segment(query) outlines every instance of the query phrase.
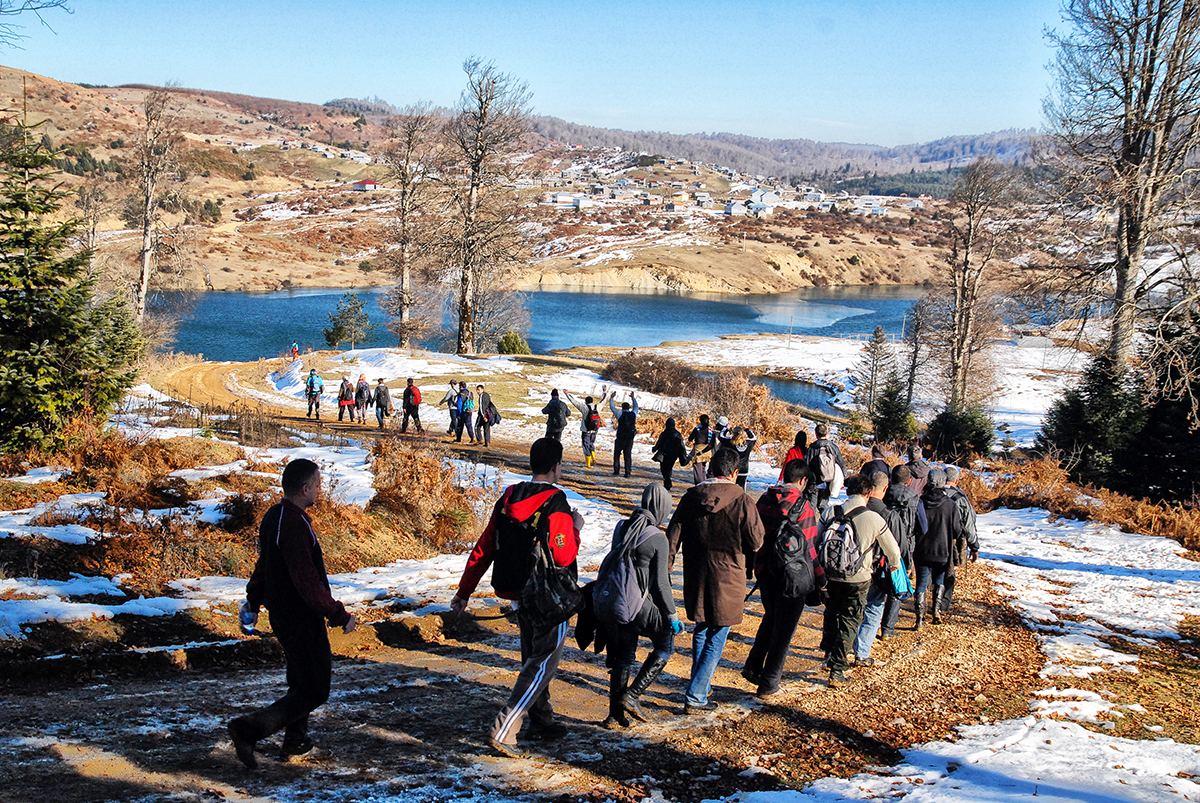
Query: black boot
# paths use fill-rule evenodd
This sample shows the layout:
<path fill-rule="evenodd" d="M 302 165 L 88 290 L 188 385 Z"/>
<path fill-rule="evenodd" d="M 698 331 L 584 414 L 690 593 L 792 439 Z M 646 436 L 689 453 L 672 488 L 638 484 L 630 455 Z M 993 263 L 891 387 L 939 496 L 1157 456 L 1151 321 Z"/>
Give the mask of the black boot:
<path fill-rule="evenodd" d="M 935 586 L 932 596 L 931 609 L 931 621 L 936 624 L 941 623 L 942 619 L 940 611 L 943 592 L 942 586 Z"/>
<path fill-rule="evenodd" d="M 916 618 L 914 630 L 919 630 L 924 623 L 925 612 L 926 608 L 926 595 L 924 591 L 918 592 L 914 595 L 915 605 L 915 612 Z"/>
<path fill-rule="evenodd" d="M 639 698 L 657 678 L 662 672 L 667 664 L 667 659 L 654 653 L 652 653 L 643 664 L 637 676 L 628 689 L 623 705 L 624 711 L 634 718 L 640 721 L 649 721 L 650 718 L 640 706 Z"/>
<path fill-rule="evenodd" d="M 609 708 L 608 717 L 603 721 L 602 726 L 608 729 L 626 728 L 630 726 L 624 710 L 624 703 L 629 683 L 630 670 L 627 666 L 610 671 Z"/>

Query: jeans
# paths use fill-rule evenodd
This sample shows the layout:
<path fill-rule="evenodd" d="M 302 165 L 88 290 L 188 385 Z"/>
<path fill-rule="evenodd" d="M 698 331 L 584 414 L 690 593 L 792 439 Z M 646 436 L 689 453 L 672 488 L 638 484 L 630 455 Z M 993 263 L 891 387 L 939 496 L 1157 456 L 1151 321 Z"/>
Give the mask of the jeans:
<path fill-rule="evenodd" d="M 829 667 L 831 671 L 844 671 L 849 668 L 848 653 L 861 625 L 870 582 L 854 583 L 831 581 L 828 584 L 828 598 L 825 612 L 826 636 L 829 640 Z"/>
<path fill-rule="evenodd" d="M 885 609 L 888 601 L 891 596 L 890 579 L 877 577 L 872 581 L 867 594 L 862 624 L 858 630 L 854 645 L 854 652 L 857 661 L 862 661 L 870 657 L 871 650 L 884 617 Z"/>
<path fill-rule="evenodd" d="M 384 424 L 387 413 L 386 409 L 379 405 L 376 405 L 376 416 L 380 430 L 384 428 Z"/>
<path fill-rule="evenodd" d="M 597 432 L 595 431 L 583 431 L 581 434 L 581 443 L 584 456 L 587 457 L 593 455 Z"/>
<path fill-rule="evenodd" d="M 778 688 L 792 640 L 804 609 L 804 598 L 790 598 L 782 596 L 781 587 L 774 583 L 760 581 L 760 592 L 764 613 L 757 631 L 754 643 L 746 660 L 745 669 L 759 675 L 759 689 L 772 692 Z"/>
<path fill-rule="evenodd" d="M 693 650 L 690 682 L 685 698 L 687 704 L 693 706 L 704 706 L 708 701 L 712 679 L 723 652 L 730 627 L 709 626 L 703 623 L 696 623 L 693 635 Z"/>
<path fill-rule="evenodd" d="M 458 416 L 455 431 L 457 442 L 461 442 L 464 426 L 467 432 L 468 438 L 474 442 L 475 436 L 471 412 L 467 411 Z"/>
<path fill-rule="evenodd" d="M 925 564 L 918 562 L 916 566 L 917 584 L 916 589 L 916 593 L 921 594 L 925 592 L 931 584 L 938 587 L 943 586 L 948 565 L 947 563 L 939 563 Z"/>

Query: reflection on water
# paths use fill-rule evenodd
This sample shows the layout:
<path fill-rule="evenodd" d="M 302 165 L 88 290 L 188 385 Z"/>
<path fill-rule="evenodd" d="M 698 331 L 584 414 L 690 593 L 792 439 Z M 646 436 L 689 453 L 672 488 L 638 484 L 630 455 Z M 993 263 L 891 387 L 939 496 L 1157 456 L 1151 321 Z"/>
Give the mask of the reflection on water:
<path fill-rule="evenodd" d="M 535 354 L 576 346 L 645 347 L 671 340 L 698 340 L 733 334 L 792 331 L 829 336 L 870 333 L 879 324 L 891 333 L 900 333 L 903 316 L 924 291 L 913 287 L 846 287 L 799 290 L 784 294 L 735 297 L 714 295 L 624 291 L 539 291 L 524 294 L 532 324 L 528 340 Z M 180 325 L 172 348 L 189 353 L 202 353 L 211 360 L 245 361 L 282 354 L 295 339 L 303 349 L 327 348 L 321 331 L 330 326 L 329 316 L 346 290 L 335 289 L 304 289 L 269 293 L 209 293 L 202 295 L 192 316 Z M 383 290 L 361 290 L 372 322 L 386 320 L 377 303 Z M 362 347 L 394 346 L 396 340 L 380 325 Z"/>

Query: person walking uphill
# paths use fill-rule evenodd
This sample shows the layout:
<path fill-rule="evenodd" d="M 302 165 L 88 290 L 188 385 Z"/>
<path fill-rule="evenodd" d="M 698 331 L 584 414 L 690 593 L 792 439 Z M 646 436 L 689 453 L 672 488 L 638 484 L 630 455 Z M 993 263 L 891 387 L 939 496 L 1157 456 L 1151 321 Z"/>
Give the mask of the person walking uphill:
<path fill-rule="evenodd" d="M 586 466 L 590 469 L 595 463 L 594 452 L 595 442 L 599 429 L 604 425 L 592 396 L 587 396 L 582 403 L 574 398 L 569 391 L 565 393 L 567 399 L 580 413 L 582 417 L 580 428 L 581 436 L 581 444 Z M 600 403 L 604 402 L 607 392 L 606 387 L 602 392 Z"/>
<path fill-rule="evenodd" d="M 394 409 L 390 394 L 390 390 L 384 383 L 383 378 L 378 378 L 374 393 L 373 398 L 379 429 L 382 430 L 385 428 L 385 422 L 386 418 L 394 414 Z"/>
<path fill-rule="evenodd" d="M 941 613 L 950 613 L 957 576 L 957 570 L 966 567 L 971 549 L 978 552 L 977 514 L 968 496 L 958 485 L 962 470 L 956 466 L 949 465 L 944 468 L 946 475 L 946 494 L 953 499 L 960 513 L 963 525 L 964 534 L 955 541 L 951 565 L 948 569 L 940 609 Z"/>
<path fill-rule="evenodd" d="M 809 496 L 815 498 L 814 507 L 818 512 L 822 512 L 827 508 L 830 498 L 836 495 L 838 482 L 837 475 L 840 470 L 843 481 L 848 477 L 844 460 L 840 450 L 835 443 L 828 439 L 829 427 L 821 422 L 814 427 L 816 438 L 806 451 L 810 470 Z"/>
<path fill-rule="evenodd" d="M 615 402 L 616 395 L 615 390 L 609 398 L 610 409 L 614 417 L 616 433 L 613 454 L 613 476 L 618 476 L 620 472 L 620 461 L 623 454 L 625 465 L 625 477 L 631 477 L 631 460 L 633 443 L 637 433 L 637 418 L 639 411 L 638 403 L 634 392 L 630 391 L 630 402 L 623 402 L 619 411 Z"/>
<path fill-rule="evenodd" d="M 567 425 L 570 414 L 569 408 L 559 397 L 559 389 L 552 389 L 550 402 L 541 410 L 542 414 L 547 415 L 547 419 L 545 437 L 552 438 L 561 442 L 563 431 Z"/>
<path fill-rule="evenodd" d="M 565 493 L 556 486 L 562 470 L 562 443 L 551 438 L 540 438 L 530 447 L 531 480 L 508 487 L 495 505 L 487 525 L 471 553 L 451 605 L 452 612 L 461 615 L 484 573 L 492 566 L 492 585 L 498 597 L 518 603 L 534 568 L 531 553 L 535 538 L 546 538 L 553 564 L 569 568 L 574 576 L 583 519 L 569 507 Z M 494 749 L 510 758 L 523 755 L 516 736 L 527 713 L 531 720 L 531 736 L 551 740 L 566 735 L 566 728 L 555 720 L 548 690 L 560 660 L 569 624 L 565 621 L 547 628 L 537 627 L 524 607 L 515 605 L 519 627 L 522 665 L 511 695 L 492 723 L 488 740 Z"/>
<path fill-rule="evenodd" d="M 659 463 L 664 485 L 667 490 L 672 490 L 672 473 L 675 462 L 679 461 L 682 467 L 687 461 L 687 449 L 684 443 L 682 435 L 676 428 L 674 417 L 669 417 L 665 423 L 665 428 L 656 441 L 654 451 Z"/>
<path fill-rule="evenodd" d="M 604 621 L 612 618 L 603 602 L 596 602 L 596 615 L 607 632 L 607 666 L 610 670 L 609 713 L 603 724 L 606 728 L 629 727 L 629 716 L 641 721 L 649 721 L 638 700 L 665 668 L 674 648 L 674 638 L 683 628 L 676 611 L 669 574 L 669 546 L 662 528 L 671 512 L 672 497 L 661 483 L 651 481 L 642 492 L 640 507 L 614 529 L 612 546 L 599 571 L 597 585 L 617 568 L 617 564 L 627 547 L 642 601 L 640 609 L 629 622 Z M 651 638 L 653 648 L 630 685 L 630 677 L 636 664 L 636 651 L 639 635 Z"/>
<path fill-rule="evenodd" d="M 316 419 L 320 420 L 320 398 L 323 391 L 323 381 L 315 369 L 310 369 L 310 373 L 305 382 L 305 391 L 308 404 L 308 411 L 305 417 L 312 417 L 315 411 Z"/>
<path fill-rule="evenodd" d="M 667 530 L 672 567 L 680 550 L 683 556 L 684 600 L 688 617 L 695 623 L 690 681 L 686 694 L 684 712 L 690 714 L 716 710 L 717 704 L 709 699 L 712 679 L 723 651 L 730 627 L 740 623 L 743 617 L 748 568 L 764 541 L 764 527 L 753 501 L 735 482 L 740 458 L 733 449 L 719 449 L 710 464 L 711 478 L 688 490 L 683 496 Z"/>
<path fill-rule="evenodd" d="M 420 388 L 415 385 L 412 377 L 406 379 L 406 387 L 402 396 L 402 416 L 401 433 L 406 433 L 410 417 L 418 434 L 423 435 L 424 431 L 420 421 L 419 408 L 422 400 Z"/>
<path fill-rule="evenodd" d="M 819 531 L 817 517 L 805 493 L 809 474 L 807 465 L 801 457 L 790 461 L 784 467 L 785 484 L 769 488 L 759 499 L 756 505 L 764 526 L 764 542 L 755 559 L 755 571 L 764 612 L 742 674 L 750 682 L 757 686 L 756 695 L 762 699 L 777 692 L 788 652 L 808 595 L 825 587 L 824 573 L 817 559 Z"/>
<path fill-rule="evenodd" d="M 461 442 L 464 426 L 467 431 L 469 442 L 475 443 L 475 435 L 473 423 L 475 412 L 475 397 L 468 388 L 464 380 L 459 386 L 455 403 L 457 414 L 457 422 L 455 430 L 455 442 Z"/>
<path fill-rule="evenodd" d="M 288 690 L 285 696 L 267 707 L 232 720 L 227 727 L 238 759 L 249 769 L 257 769 L 256 743 L 281 729 L 285 730 L 280 757 L 307 754 L 314 746 L 308 734 L 308 714 L 327 701 L 331 687 L 332 657 L 325 621 L 349 634 L 355 628 L 355 619 L 331 594 L 320 545 L 306 510 L 315 503 L 321 491 L 321 477 L 318 465 L 303 458 L 289 461 L 282 474 L 283 500 L 269 509 L 260 523 L 258 560 L 246 588 L 245 610 L 255 624 L 260 607 L 268 608 L 271 627 L 285 654 Z"/>

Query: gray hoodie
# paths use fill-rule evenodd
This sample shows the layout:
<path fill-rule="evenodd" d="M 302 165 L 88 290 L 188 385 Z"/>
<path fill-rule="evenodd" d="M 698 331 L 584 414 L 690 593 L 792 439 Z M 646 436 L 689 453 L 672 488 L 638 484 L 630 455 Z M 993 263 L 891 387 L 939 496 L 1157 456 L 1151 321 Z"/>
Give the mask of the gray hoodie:
<path fill-rule="evenodd" d="M 647 604 L 652 604 L 659 609 L 664 619 L 671 620 L 677 619 L 669 574 L 669 552 L 667 540 L 662 528 L 670 515 L 673 501 L 671 495 L 660 482 L 655 481 L 647 485 L 643 492 L 640 507 L 636 508 L 625 521 L 618 524 L 614 530 L 612 548 L 617 550 L 627 537 L 633 537 L 636 545 L 632 553 L 639 585 L 643 589 L 650 589 Z"/>

